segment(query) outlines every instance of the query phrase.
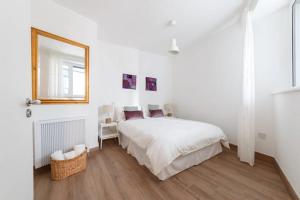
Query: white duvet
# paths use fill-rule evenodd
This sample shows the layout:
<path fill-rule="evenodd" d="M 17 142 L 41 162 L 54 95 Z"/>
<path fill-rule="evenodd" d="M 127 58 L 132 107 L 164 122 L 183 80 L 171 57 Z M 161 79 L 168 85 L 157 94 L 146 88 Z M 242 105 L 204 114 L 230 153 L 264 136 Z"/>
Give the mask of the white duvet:
<path fill-rule="evenodd" d="M 160 173 L 163 169 L 173 162 L 178 157 L 199 150 L 215 143 L 220 142 L 226 147 L 229 148 L 229 144 L 226 136 L 221 129 L 213 125 L 201 122 L 173 118 L 169 118 L 150 118 L 133 120 L 121 121 L 118 125 L 119 131 L 141 148 L 145 149 L 147 158 L 149 158 L 151 166 L 150 170 L 156 175 Z"/>

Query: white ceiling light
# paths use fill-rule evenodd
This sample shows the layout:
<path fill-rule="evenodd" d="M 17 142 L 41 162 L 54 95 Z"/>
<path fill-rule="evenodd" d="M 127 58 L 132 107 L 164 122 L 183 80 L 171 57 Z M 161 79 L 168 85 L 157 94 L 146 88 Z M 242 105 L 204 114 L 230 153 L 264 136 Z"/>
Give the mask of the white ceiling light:
<path fill-rule="evenodd" d="M 173 54 L 175 55 L 179 53 L 180 51 L 179 47 L 177 46 L 177 42 L 176 38 L 172 38 L 171 41 L 171 45 L 169 49 L 169 53 Z M 170 20 L 169 25 L 171 27 L 175 27 L 177 23 L 175 20 Z"/>
<path fill-rule="evenodd" d="M 180 51 L 177 45 L 177 42 L 175 38 L 172 38 L 171 41 L 171 45 L 169 50 L 169 54 L 170 53 L 175 55 L 179 53 Z"/>

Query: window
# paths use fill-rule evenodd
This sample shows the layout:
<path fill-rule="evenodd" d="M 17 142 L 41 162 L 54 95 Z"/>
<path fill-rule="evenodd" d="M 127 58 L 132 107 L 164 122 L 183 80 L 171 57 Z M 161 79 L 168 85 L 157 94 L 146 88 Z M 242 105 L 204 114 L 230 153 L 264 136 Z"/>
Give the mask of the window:
<path fill-rule="evenodd" d="M 292 71 L 293 75 L 292 74 L 293 80 L 293 86 L 300 86 L 300 0 L 295 0 L 294 4 L 293 5 L 293 67 Z"/>
<path fill-rule="evenodd" d="M 69 61 L 68 62 L 64 62 L 62 66 L 63 84 L 63 93 L 64 97 L 73 97 L 77 98 L 84 97 L 85 93 L 85 70 L 83 66 L 83 65 L 73 62 L 75 63 L 73 63 Z"/>
<path fill-rule="evenodd" d="M 83 67 L 73 66 L 73 95 L 81 97 L 85 95 L 85 72 Z"/>

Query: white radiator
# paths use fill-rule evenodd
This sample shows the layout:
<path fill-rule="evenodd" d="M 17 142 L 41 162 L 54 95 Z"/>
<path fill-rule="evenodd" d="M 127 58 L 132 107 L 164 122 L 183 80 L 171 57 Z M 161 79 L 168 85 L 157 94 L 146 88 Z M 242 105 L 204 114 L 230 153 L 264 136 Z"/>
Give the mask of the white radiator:
<path fill-rule="evenodd" d="M 85 117 L 75 117 L 73 118 L 68 118 L 49 120 L 34 121 L 34 164 L 36 169 L 49 164 L 50 162 L 50 155 L 54 152 L 58 150 L 68 151 L 71 150 L 74 145 L 79 144 L 85 144 Z"/>

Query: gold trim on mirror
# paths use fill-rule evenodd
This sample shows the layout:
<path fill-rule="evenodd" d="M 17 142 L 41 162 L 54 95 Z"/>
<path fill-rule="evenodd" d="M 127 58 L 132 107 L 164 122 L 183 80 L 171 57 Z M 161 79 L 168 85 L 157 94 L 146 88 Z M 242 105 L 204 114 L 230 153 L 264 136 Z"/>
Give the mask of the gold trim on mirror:
<path fill-rule="evenodd" d="M 70 40 L 60 36 L 56 35 L 31 27 L 31 42 L 32 72 L 32 99 L 35 100 L 40 100 L 42 104 L 85 104 L 89 103 L 89 46 Z M 38 98 L 38 43 L 38 35 L 42 36 L 62 42 L 78 47 L 83 48 L 85 52 L 85 97 L 82 99 L 71 98 L 59 99 L 50 99 Z"/>

